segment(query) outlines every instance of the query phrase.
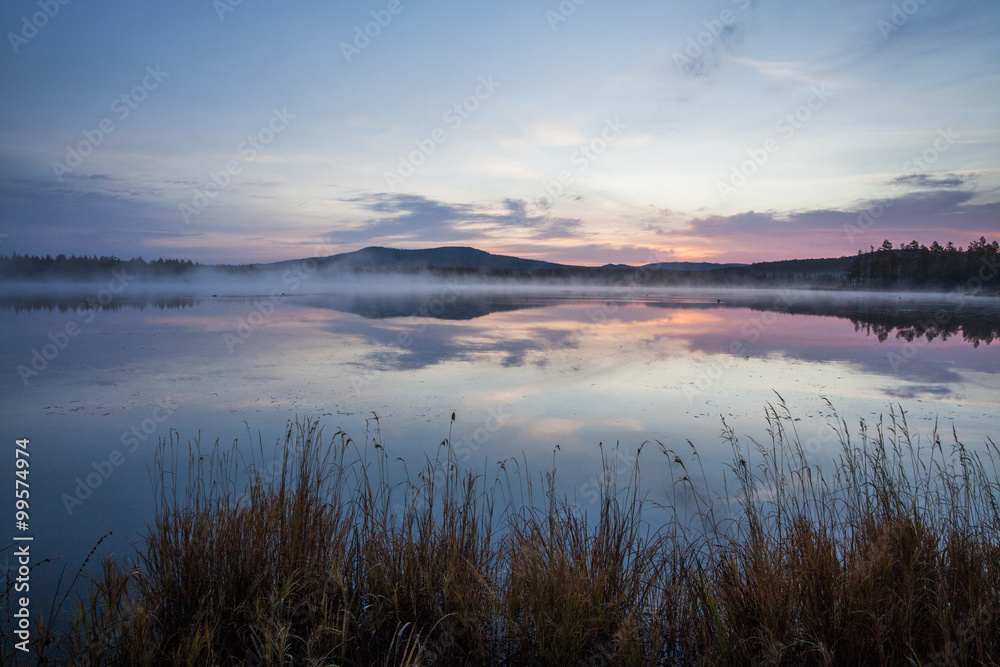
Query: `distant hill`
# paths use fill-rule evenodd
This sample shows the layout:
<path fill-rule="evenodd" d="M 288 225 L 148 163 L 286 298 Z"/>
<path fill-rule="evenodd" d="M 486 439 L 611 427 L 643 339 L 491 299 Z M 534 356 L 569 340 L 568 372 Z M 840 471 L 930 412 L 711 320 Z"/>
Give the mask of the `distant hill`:
<path fill-rule="evenodd" d="M 665 287 L 750 287 L 761 288 L 787 286 L 833 289 L 911 289 L 940 290 L 956 288 L 979 291 L 970 286 L 986 282 L 1000 258 L 1000 243 L 981 238 L 964 249 L 953 244 L 924 246 L 914 241 L 895 248 L 890 241 L 853 256 L 812 259 L 793 259 L 749 264 L 700 262 L 659 262 L 636 266 L 609 263 L 603 266 L 577 266 L 490 253 L 471 247 L 443 247 L 411 250 L 371 246 L 347 253 L 262 264 L 226 265 L 201 265 L 188 260 L 168 259 L 145 260 L 140 257 L 126 260 L 113 256 L 68 256 L 0 255 L 0 289 L 19 283 L 129 281 L 134 277 L 144 281 L 161 281 L 190 285 L 215 277 L 242 279 L 273 277 L 283 272 L 300 270 L 306 261 L 333 283 L 352 274 L 421 274 L 425 277 L 546 282 L 553 284 L 583 284 L 612 287 L 646 285 Z M 995 284 L 986 287 L 989 294 L 998 294 Z"/>
<path fill-rule="evenodd" d="M 780 276 L 800 278 L 804 277 L 813 278 L 827 276 L 844 277 L 854 258 L 850 256 L 834 258 L 785 260 L 753 263 L 749 265 L 720 267 L 714 270 L 720 273 L 757 277 L 762 276 Z"/>
<path fill-rule="evenodd" d="M 737 284 L 748 281 L 758 285 L 775 280 L 843 279 L 853 258 L 778 261 L 752 264 L 697 262 L 660 262 L 643 265 L 609 264 L 599 267 L 577 266 L 490 253 L 476 248 L 455 246 L 424 249 L 402 249 L 372 246 L 355 251 L 326 256 L 250 265 L 201 265 L 188 261 L 159 259 L 149 262 L 142 259 L 122 260 L 116 257 L 68 257 L 64 255 L 40 257 L 20 255 L 0 256 L 0 279 L 19 280 L 93 280 L 110 274 L 113 269 L 125 269 L 147 279 L 169 278 L 187 279 L 200 269 L 212 269 L 239 277 L 296 268 L 306 259 L 312 259 L 320 271 L 330 274 L 347 273 L 403 273 L 428 272 L 440 275 L 455 274 L 502 278 L 533 278 L 547 280 L 577 280 L 612 285 L 622 281 L 651 280 L 658 284 Z"/>
<path fill-rule="evenodd" d="M 470 247 L 445 247 L 407 250 L 372 246 L 356 251 L 319 258 L 315 258 L 321 270 L 376 271 L 386 272 L 437 269 L 445 270 L 458 269 L 473 271 L 521 271 L 525 272 L 579 268 L 555 263 L 494 254 Z M 301 260 L 262 265 L 262 268 L 276 268 L 296 264 Z"/>
<path fill-rule="evenodd" d="M 660 262 L 658 263 L 646 264 L 642 268 L 658 270 L 683 271 L 691 271 L 700 272 L 726 268 L 743 267 L 747 266 L 746 264 L 734 263 L 725 263 L 725 264 L 706 262 Z"/>
<path fill-rule="evenodd" d="M 426 249 L 401 249 L 372 246 L 355 251 L 315 259 L 321 269 L 361 271 L 410 271 L 430 269 L 450 269 L 533 272 L 542 271 L 576 270 L 591 268 L 489 253 L 472 247 L 442 247 Z M 638 268 L 668 271 L 684 271 L 701 272 L 723 268 L 744 267 L 748 265 L 736 263 L 686 262 L 659 262 L 638 267 L 625 264 L 608 264 L 599 268 L 609 270 L 634 270 Z M 295 260 L 262 265 L 262 268 L 275 267 L 294 264 L 302 260 Z"/>

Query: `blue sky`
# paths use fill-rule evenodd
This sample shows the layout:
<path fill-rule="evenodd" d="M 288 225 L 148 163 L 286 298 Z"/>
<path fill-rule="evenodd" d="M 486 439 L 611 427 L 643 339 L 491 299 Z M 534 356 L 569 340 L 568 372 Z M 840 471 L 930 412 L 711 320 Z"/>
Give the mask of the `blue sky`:
<path fill-rule="evenodd" d="M 410 248 L 465 244 L 501 253 L 581 264 L 683 260 L 740 261 L 846 255 L 888 239 L 966 243 L 982 235 L 996 239 L 1000 224 L 1000 4 L 994 1 L 907 0 L 638 2 L 597 0 L 375 1 L 180 0 L 176 2 L 7 0 L 0 9 L 0 252 L 102 254 L 180 257 L 213 263 L 279 260 L 378 245 Z"/>

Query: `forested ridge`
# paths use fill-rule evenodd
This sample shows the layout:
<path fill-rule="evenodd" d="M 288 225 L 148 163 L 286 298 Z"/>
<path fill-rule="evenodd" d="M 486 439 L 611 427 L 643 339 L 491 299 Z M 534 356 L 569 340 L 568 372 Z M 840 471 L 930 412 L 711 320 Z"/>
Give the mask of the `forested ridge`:
<path fill-rule="evenodd" d="M 146 275 L 161 276 L 171 276 L 182 275 L 200 266 L 191 260 L 169 259 L 159 259 L 147 261 L 140 257 L 126 260 L 113 256 L 81 256 L 60 254 L 55 257 L 50 256 L 24 255 L 13 253 L 12 255 L 0 257 L 0 277 L 16 279 L 96 278 L 106 276 L 115 270 Z"/>
<path fill-rule="evenodd" d="M 914 241 L 907 244 L 902 243 L 896 249 L 887 238 L 879 248 L 872 246 L 867 252 L 860 249 L 849 267 L 844 280 L 848 287 L 876 289 L 913 287 L 946 289 L 961 285 L 968 286 L 978 280 L 980 286 L 996 278 L 1000 263 L 1000 245 L 997 241 L 989 242 L 983 237 L 976 241 L 971 242 L 966 250 L 949 241 L 943 246 L 936 241 L 929 247 Z"/>
<path fill-rule="evenodd" d="M 823 288 L 948 290 L 953 288 L 994 291 L 1000 290 L 1000 281 L 993 281 L 1000 271 L 1000 243 L 981 237 L 963 248 L 949 241 L 943 246 L 936 241 L 928 247 L 914 240 L 895 247 L 887 238 L 880 246 L 858 251 L 854 258 L 800 259 L 756 263 L 745 266 L 728 266 L 698 271 L 617 265 L 598 267 L 570 266 L 541 262 L 526 265 L 509 263 L 526 261 L 463 248 L 451 249 L 458 251 L 471 251 L 501 262 L 476 268 L 467 262 L 453 265 L 428 264 L 421 267 L 408 261 L 339 261 L 351 255 L 361 255 L 363 251 L 328 257 L 266 264 L 227 265 L 201 265 L 190 260 L 172 259 L 145 260 L 141 257 L 125 260 L 112 256 L 21 255 L 0 256 L 0 280 L 76 280 L 109 277 L 113 271 L 149 278 L 173 278 L 186 276 L 201 268 L 242 276 L 293 269 L 301 263 L 312 262 L 320 271 L 334 277 L 340 273 L 415 273 L 428 272 L 441 278 L 476 277 L 487 279 L 578 280 L 600 284 L 634 284 L 692 286 L 742 286 L 765 287 L 793 284 Z M 402 255 L 421 251 L 397 251 Z"/>

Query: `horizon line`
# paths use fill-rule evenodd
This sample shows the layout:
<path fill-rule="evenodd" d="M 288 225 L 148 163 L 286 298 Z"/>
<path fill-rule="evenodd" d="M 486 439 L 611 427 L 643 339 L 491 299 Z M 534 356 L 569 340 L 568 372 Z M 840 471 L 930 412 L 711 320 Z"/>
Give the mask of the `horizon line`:
<path fill-rule="evenodd" d="M 110 257 L 124 261 L 142 260 L 148 262 L 160 260 L 190 262 L 200 266 L 248 266 L 274 264 L 299 261 L 316 258 L 327 258 L 350 254 L 370 249 L 380 249 L 410 252 L 429 251 L 447 249 L 467 249 L 502 257 L 547 263 L 569 268 L 600 268 L 606 266 L 625 266 L 635 268 L 657 264 L 708 264 L 722 266 L 749 266 L 755 264 L 772 263 L 786 261 L 806 261 L 854 257 L 857 253 L 849 255 L 818 257 L 791 257 L 774 260 L 754 260 L 750 262 L 714 261 L 707 259 L 662 260 L 640 264 L 630 264 L 619 262 L 609 262 L 590 264 L 573 264 L 532 257 L 503 253 L 467 245 L 447 245 L 413 248 L 378 245 L 367 245 L 351 250 L 346 250 L 326 255 L 311 255 L 281 259 L 274 259 L 261 261 L 221 262 L 208 263 L 180 257 L 168 257 L 160 256 L 153 259 L 144 258 L 141 254 L 126 259 L 115 254 L 105 255 L 95 253 L 91 255 L 66 254 L 65 252 L 40 254 L 11 252 L 0 256 L 7 259 L 14 255 L 56 258 L 61 255 L 67 258 Z"/>

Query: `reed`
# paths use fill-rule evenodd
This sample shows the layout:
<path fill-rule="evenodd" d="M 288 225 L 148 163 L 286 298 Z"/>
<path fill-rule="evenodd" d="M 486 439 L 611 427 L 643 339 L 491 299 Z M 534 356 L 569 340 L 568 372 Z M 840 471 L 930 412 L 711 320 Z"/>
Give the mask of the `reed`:
<path fill-rule="evenodd" d="M 175 434 L 160 443 L 156 461 L 157 513 L 135 557 L 127 562 L 106 559 L 76 611 L 71 631 L 45 650 L 66 664 L 451 665 L 533 665 L 786 664 L 790 665 L 995 664 L 1000 653 L 1000 452 L 989 438 L 979 454 L 963 445 L 955 433 L 913 437 L 900 409 L 871 426 L 862 421 L 853 439 L 845 421 L 834 417 L 841 455 L 825 470 L 811 463 L 783 400 L 765 410 L 768 440 L 742 442 L 725 422 L 723 436 L 733 454 L 720 494 L 706 489 L 696 450 L 678 454 L 654 442 L 674 473 L 673 490 L 694 505 L 653 506 L 643 493 L 638 462 L 621 479 L 607 454 L 598 502 L 590 515 L 559 493 L 554 469 L 535 478 L 522 461 L 502 461 L 495 475 L 461 469 L 448 439 L 416 474 L 390 483 L 390 459 L 377 433 L 358 444 L 339 431 L 328 439 L 314 420 L 291 423 L 278 456 L 264 468 L 263 447 L 248 461 L 241 447 L 187 445 L 187 467 L 178 464 L 185 450 Z"/>

